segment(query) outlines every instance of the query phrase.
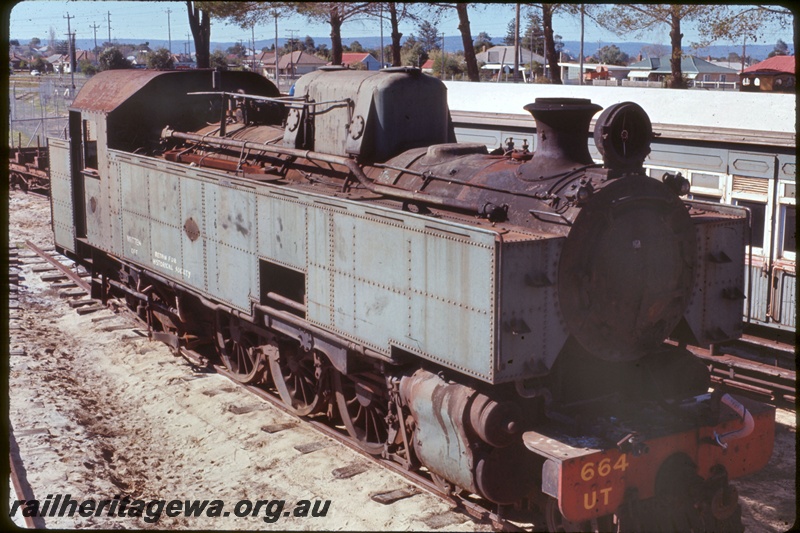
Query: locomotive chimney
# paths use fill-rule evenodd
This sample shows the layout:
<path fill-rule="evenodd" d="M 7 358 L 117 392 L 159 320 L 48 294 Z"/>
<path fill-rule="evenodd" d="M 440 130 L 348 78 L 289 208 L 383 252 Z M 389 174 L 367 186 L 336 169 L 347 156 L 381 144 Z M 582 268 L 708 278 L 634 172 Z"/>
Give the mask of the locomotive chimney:
<path fill-rule="evenodd" d="M 569 170 L 576 167 L 593 163 L 587 144 L 589 125 L 592 118 L 603 107 L 592 103 L 589 99 L 567 98 L 537 98 L 534 103 L 527 105 L 523 108 L 531 113 L 537 124 L 537 144 L 533 161 L 543 174 Z"/>

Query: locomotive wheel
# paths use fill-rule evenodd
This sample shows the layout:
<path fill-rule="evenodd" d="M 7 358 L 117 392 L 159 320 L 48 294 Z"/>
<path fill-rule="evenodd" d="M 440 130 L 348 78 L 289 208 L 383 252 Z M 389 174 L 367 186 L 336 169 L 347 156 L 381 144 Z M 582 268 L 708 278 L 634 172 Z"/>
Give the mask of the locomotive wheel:
<path fill-rule="evenodd" d="M 388 438 L 388 425 L 386 419 L 388 411 L 388 399 L 380 376 L 376 376 L 372 379 L 366 379 L 365 375 L 346 376 L 335 370 L 333 377 L 333 384 L 338 409 L 349 435 L 368 453 L 372 455 L 380 455 Z"/>
<path fill-rule="evenodd" d="M 302 350 L 298 344 L 287 342 L 281 342 L 276 350 L 270 350 L 269 365 L 275 386 L 282 401 L 293 413 L 299 416 L 306 416 L 320 411 L 326 406 L 321 398 L 322 394 L 323 360 L 313 352 Z"/>
<path fill-rule="evenodd" d="M 244 384 L 250 384 L 263 381 L 266 368 L 266 362 L 262 351 L 258 346 L 257 338 L 252 334 L 243 330 L 234 317 L 227 318 L 218 316 L 216 336 L 218 353 L 225 368 L 231 373 L 233 378 Z"/>

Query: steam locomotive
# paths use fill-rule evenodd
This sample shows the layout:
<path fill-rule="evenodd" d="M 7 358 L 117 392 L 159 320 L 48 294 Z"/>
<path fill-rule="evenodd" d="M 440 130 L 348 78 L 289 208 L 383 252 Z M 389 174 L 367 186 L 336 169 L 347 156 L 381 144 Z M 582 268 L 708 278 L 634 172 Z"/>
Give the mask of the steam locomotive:
<path fill-rule="evenodd" d="M 265 78 L 248 72 L 127 70 L 102 72 L 87 82 L 71 106 L 67 139 L 50 139 L 53 229 L 57 249 L 91 270 L 93 298 L 124 300 L 150 327 L 152 336 L 167 343 L 197 366 L 216 365 L 243 383 L 269 388 L 298 416 L 326 416 L 343 427 L 365 451 L 429 473 L 442 490 L 480 497 L 498 509 L 543 513 L 550 530 L 646 530 L 658 527 L 701 530 L 741 530 L 741 509 L 730 479 L 758 471 L 770 458 L 774 433 L 774 409 L 709 388 L 708 369 L 683 348 L 687 342 L 701 345 L 739 337 L 747 218 L 743 208 L 682 200 L 689 184 L 678 174 L 653 180 L 641 170 L 653 133 L 647 114 L 632 101 L 609 106 L 596 118 L 593 136 L 604 163 L 594 163 L 587 148 L 590 122 L 601 108 L 585 99 L 541 98 L 524 107 L 533 115 L 537 144 L 487 152 L 485 145 L 456 143 L 443 83 L 409 67 L 366 72 L 330 67 L 301 77 L 292 96 L 284 96 Z"/>

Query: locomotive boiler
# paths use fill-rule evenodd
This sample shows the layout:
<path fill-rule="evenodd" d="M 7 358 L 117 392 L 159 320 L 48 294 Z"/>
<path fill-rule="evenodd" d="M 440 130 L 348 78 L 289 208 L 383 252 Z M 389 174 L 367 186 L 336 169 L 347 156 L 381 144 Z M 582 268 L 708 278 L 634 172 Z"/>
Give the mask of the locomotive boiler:
<path fill-rule="evenodd" d="M 709 530 L 740 527 L 740 509 L 730 479 L 759 470 L 770 457 L 775 420 L 771 408 L 710 389 L 707 369 L 682 347 L 687 342 L 706 345 L 740 336 L 746 215 L 738 208 L 682 200 L 688 184 L 679 174 L 650 179 L 642 170 L 653 132 L 647 114 L 632 101 L 611 105 L 595 119 L 593 141 L 603 163 L 593 160 L 588 144 L 590 124 L 601 108 L 585 99 L 540 98 L 525 107 L 536 130 L 536 147 L 513 145 L 489 154 L 484 145 L 456 143 L 442 83 L 409 67 L 368 73 L 328 67 L 299 79 L 293 96 L 282 96 L 267 79 L 245 72 L 108 71 L 89 80 L 70 107 L 69 139 L 50 139 L 55 245 L 90 269 L 95 298 L 121 298 L 149 324 L 153 334 L 198 366 L 216 365 L 239 381 L 271 389 L 298 416 L 327 416 L 368 452 L 429 473 L 445 491 L 478 495 L 498 508 L 544 512 L 550 529 L 648 529 L 648 524 L 700 523 Z"/>

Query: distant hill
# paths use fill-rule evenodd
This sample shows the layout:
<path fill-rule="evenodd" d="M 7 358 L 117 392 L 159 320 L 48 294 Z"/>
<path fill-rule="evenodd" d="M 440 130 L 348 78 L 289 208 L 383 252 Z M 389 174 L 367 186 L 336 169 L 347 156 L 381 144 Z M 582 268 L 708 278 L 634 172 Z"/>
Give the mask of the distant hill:
<path fill-rule="evenodd" d="M 648 50 L 652 51 L 663 50 L 663 54 L 669 54 L 669 45 L 640 42 L 593 42 L 585 41 L 584 46 L 584 52 L 587 57 L 593 54 L 600 48 L 609 45 L 615 45 L 634 59 L 639 53 L 646 55 Z M 690 46 L 684 46 L 685 53 L 702 57 L 711 56 L 715 58 L 720 57 L 727 57 L 731 51 L 741 55 L 742 49 L 741 45 L 714 45 L 700 49 L 695 52 Z M 749 44 L 746 48 L 747 55 L 757 60 L 764 60 L 774 48 L 774 44 Z M 350 45 L 353 41 L 357 41 L 366 49 L 380 49 L 380 37 L 376 37 L 343 38 L 343 44 Z M 152 49 L 168 46 L 168 41 L 164 40 L 141 38 L 114 40 L 126 44 L 141 44 L 147 42 Z M 464 49 L 459 35 L 445 36 L 445 51 L 454 52 Z M 564 41 L 564 51 L 576 57 L 580 49 L 580 41 Z M 234 46 L 237 42 L 211 42 L 211 51 L 219 49 L 224 51 Z M 76 44 L 79 49 L 90 49 L 94 47 L 94 39 L 77 39 Z M 256 40 L 256 49 L 260 51 L 263 47 L 271 47 L 274 43 L 274 39 L 265 38 Z M 172 51 L 176 53 L 184 52 L 186 45 L 186 41 L 172 40 Z M 329 37 L 312 37 L 316 45 L 324 44 L 330 48 L 331 42 Z M 391 42 L 388 36 L 384 36 L 384 45 L 388 46 Z M 286 38 L 278 38 L 279 47 L 286 42 Z"/>

